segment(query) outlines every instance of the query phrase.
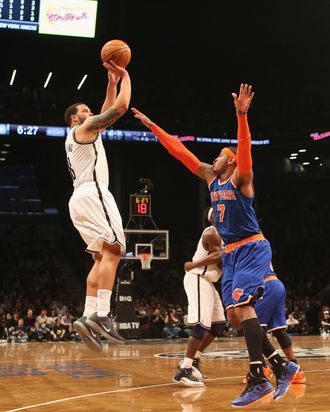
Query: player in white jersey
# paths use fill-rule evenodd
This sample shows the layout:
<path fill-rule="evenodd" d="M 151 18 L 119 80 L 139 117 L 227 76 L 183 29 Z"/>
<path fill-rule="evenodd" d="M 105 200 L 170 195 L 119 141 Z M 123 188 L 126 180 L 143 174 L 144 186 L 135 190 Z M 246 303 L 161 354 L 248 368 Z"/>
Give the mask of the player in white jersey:
<path fill-rule="evenodd" d="M 109 340 L 115 342 L 120 342 L 124 340 L 117 332 L 111 320 L 108 316 L 110 309 L 110 300 L 117 269 L 120 260 L 121 254 L 125 253 L 125 239 L 122 224 L 122 220 L 115 201 L 108 188 L 109 180 L 108 165 L 100 131 L 110 126 L 128 110 L 131 94 L 131 84 L 128 72 L 114 63 L 103 63 L 108 72 L 108 83 L 105 100 L 100 114 L 94 116 L 88 106 L 83 103 L 79 103 L 72 105 L 66 109 L 64 117 L 70 129 L 65 143 L 65 147 L 69 170 L 73 180 L 74 191 L 69 203 L 70 216 L 74 225 L 87 245 L 86 250 L 94 255 L 94 264 L 87 278 L 87 285 L 85 307 L 83 316 L 72 325 L 89 348 L 96 351 L 102 351 L 102 345 L 98 336 L 102 335 Z M 119 81 L 121 81 L 118 96 L 117 89 Z"/>
<path fill-rule="evenodd" d="M 221 274 L 221 258 L 223 246 L 221 237 L 214 226 L 213 213 L 213 208 L 207 209 L 207 221 L 212 224 L 205 228 L 198 243 L 196 251 L 191 262 L 186 262 L 184 266 L 185 270 L 184 285 L 188 300 L 188 319 L 187 323 L 194 327 L 188 341 L 184 360 L 181 363 L 176 374 L 173 378 L 174 382 L 193 387 L 204 386 L 203 379 L 204 376 L 199 368 L 199 361 L 202 353 L 206 348 L 216 337 L 220 335 L 224 328 L 226 323 L 223 306 L 219 295 L 213 283 L 219 281 Z"/>

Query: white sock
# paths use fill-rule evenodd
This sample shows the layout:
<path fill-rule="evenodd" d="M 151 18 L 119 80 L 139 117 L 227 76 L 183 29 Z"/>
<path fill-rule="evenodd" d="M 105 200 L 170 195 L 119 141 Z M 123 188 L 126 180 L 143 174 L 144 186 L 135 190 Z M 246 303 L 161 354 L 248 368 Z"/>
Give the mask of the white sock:
<path fill-rule="evenodd" d="M 180 368 L 191 368 L 193 363 L 193 359 L 185 357 L 181 365 L 180 364 Z"/>
<path fill-rule="evenodd" d="M 197 351 L 194 357 L 197 358 L 201 358 L 201 357 L 203 354 L 203 352 Z"/>
<path fill-rule="evenodd" d="M 83 316 L 89 317 L 90 316 L 95 312 L 96 312 L 97 302 L 97 298 L 94 296 L 86 296 L 85 303 L 84 311 Z"/>
<path fill-rule="evenodd" d="M 107 316 L 110 311 L 110 302 L 112 291 L 110 290 L 103 289 L 99 289 L 97 292 L 97 315 L 101 317 L 103 317 Z"/>

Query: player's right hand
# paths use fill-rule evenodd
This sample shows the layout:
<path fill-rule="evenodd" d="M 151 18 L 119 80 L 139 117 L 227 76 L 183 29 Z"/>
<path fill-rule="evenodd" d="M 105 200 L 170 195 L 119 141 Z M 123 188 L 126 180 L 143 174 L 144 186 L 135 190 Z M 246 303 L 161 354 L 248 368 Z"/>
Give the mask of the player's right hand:
<path fill-rule="evenodd" d="M 128 74 L 128 72 L 123 68 L 114 63 L 111 59 L 109 62 L 104 62 L 103 65 L 108 71 L 114 74 L 114 77 L 118 77 L 121 78 Z"/>
<path fill-rule="evenodd" d="M 140 120 L 146 127 L 151 128 L 154 124 L 148 117 L 138 110 L 136 108 L 132 107 L 131 109 L 133 112 L 134 113 L 134 117 Z"/>

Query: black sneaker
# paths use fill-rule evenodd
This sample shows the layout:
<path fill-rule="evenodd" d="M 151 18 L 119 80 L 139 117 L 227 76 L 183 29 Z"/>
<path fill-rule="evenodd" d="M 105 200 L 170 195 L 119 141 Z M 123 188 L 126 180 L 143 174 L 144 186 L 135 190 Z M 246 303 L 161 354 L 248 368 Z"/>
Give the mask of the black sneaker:
<path fill-rule="evenodd" d="M 84 344 L 90 349 L 97 352 L 101 352 L 103 349 L 103 347 L 101 343 L 100 338 L 89 326 L 86 322 L 87 318 L 86 316 L 82 316 L 81 318 L 77 320 L 73 323 L 73 327 L 79 335 L 81 338 Z"/>
<path fill-rule="evenodd" d="M 198 370 L 193 374 L 200 380 L 202 380 L 207 379 L 207 375 L 204 374 L 200 368 L 200 358 L 195 358 L 194 357 L 192 366 Z M 199 375 L 200 373 L 200 377 L 198 376 L 196 376 Z M 199 374 L 198 373 L 199 371 Z"/>
<path fill-rule="evenodd" d="M 173 381 L 177 383 L 181 383 L 186 386 L 191 387 L 200 387 L 205 386 L 203 382 L 198 380 L 193 374 L 192 368 L 182 368 L 178 367 L 178 371 L 177 372 L 173 378 Z"/>
<path fill-rule="evenodd" d="M 98 333 L 103 336 L 110 341 L 114 343 L 122 343 L 126 340 L 121 336 L 120 336 L 115 327 L 113 320 L 106 316 L 104 317 L 99 317 L 96 312 L 87 318 L 86 322 L 92 330 L 96 333 Z"/>

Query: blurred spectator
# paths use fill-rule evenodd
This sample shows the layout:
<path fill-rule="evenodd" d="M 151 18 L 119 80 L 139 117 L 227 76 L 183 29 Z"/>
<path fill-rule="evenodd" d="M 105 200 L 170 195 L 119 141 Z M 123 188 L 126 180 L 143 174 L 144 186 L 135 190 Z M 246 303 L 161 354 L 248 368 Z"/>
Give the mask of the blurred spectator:
<path fill-rule="evenodd" d="M 165 318 L 165 326 L 163 329 L 163 336 L 166 338 L 178 338 L 179 335 L 181 331 L 180 322 L 180 321 L 176 316 L 176 310 L 174 309 L 170 309 L 167 314 Z"/>
<path fill-rule="evenodd" d="M 9 338 L 13 341 L 17 343 L 26 343 L 28 339 L 28 331 L 25 325 L 24 324 L 24 319 L 19 317 L 18 322 L 16 327 L 10 328 L 9 334 Z"/>
<path fill-rule="evenodd" d="M 299 333 L 299 320 L 295 319 L 293 316 L 293 314 L 289 314 L 288 318 L 286 321 L 288 327 L 287 330 L 288 334 L 294 335 L 298 335 Z"/>
<path fill-rule="evenodd" d="M 55 319 L 55 323 L 53 326 L 50 331 L 51 339 L 54 341 L 63 341 L 66 331 L 65 326 L 61 324 L 61 320 L 58 318 Z"/>

